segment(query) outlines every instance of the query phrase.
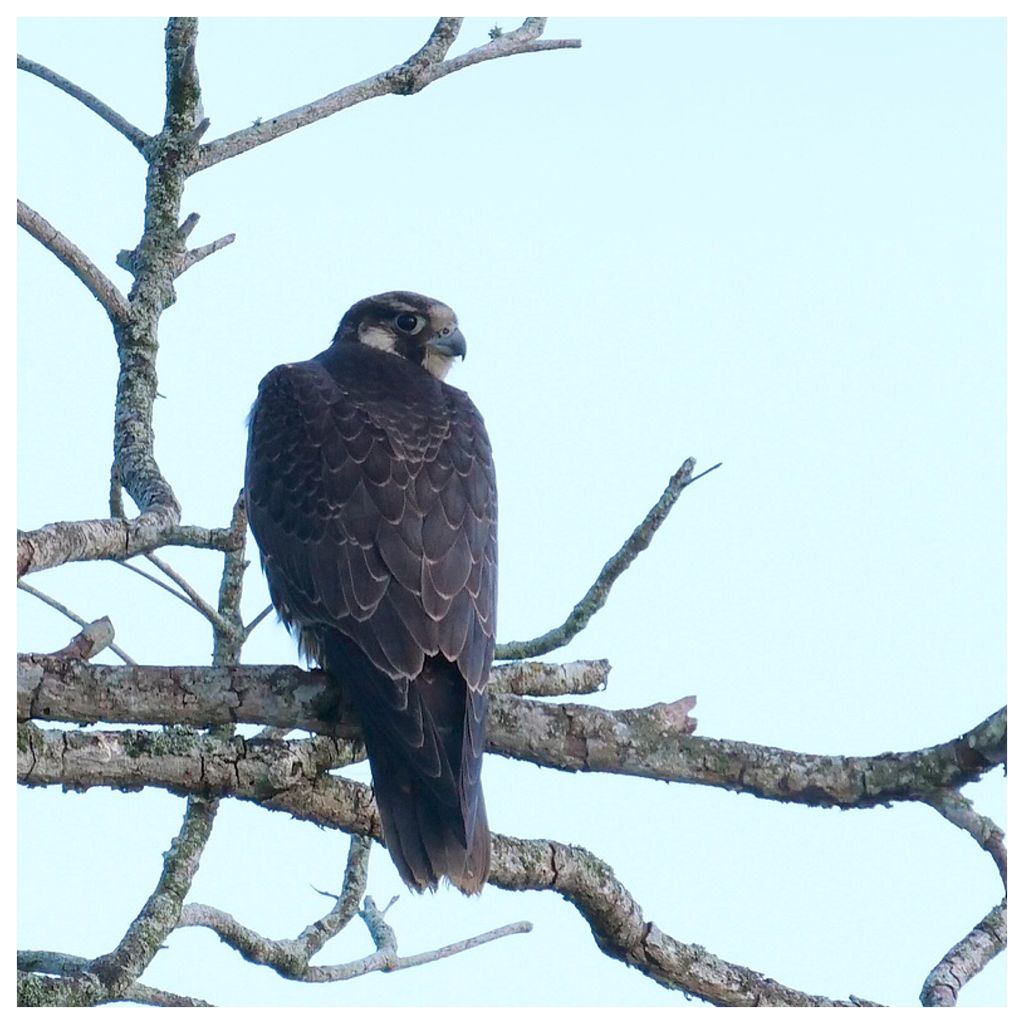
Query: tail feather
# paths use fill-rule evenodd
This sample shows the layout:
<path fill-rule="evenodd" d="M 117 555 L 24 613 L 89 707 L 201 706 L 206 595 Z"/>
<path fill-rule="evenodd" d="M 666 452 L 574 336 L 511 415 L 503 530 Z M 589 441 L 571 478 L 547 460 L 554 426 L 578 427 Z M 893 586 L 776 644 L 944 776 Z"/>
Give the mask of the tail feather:
<path fill-rule="evenodd" d="M 333 630 L 325 638 L 324 651 L 327 671 L 345 689 L 363 729 L 386 846 L 404 882 L 415 890 L 435 889 L 444 876 L 465 894 L 479 893 L 487 877 L 490 863 L 490 837 L 480 778 L 486 698 L 482 695 L 471 695 L 456 665 L 440 657 L 428 658 L 420 677 L 395 681 L 376 668 L 352 641 Z"/>
<path fill-rule="evenodd" d="M 428 788 L 417 782 L 414 774 L 397 759 L 390 757 L 375 743 L 371 748 L 370 760 L 374 783 L 374 793 L 381 816 L 386 846 L 403 881 L 417 892 L 436 888 L 443 877 L 448 877 L 456 887 L 466 894 L 479 893 L 486 879 L 490 861 L 490 836 L 482 800 L 478 801 L 476 819 L 466 837 L 467 825 L 458 808 L 442 805 Z"/>

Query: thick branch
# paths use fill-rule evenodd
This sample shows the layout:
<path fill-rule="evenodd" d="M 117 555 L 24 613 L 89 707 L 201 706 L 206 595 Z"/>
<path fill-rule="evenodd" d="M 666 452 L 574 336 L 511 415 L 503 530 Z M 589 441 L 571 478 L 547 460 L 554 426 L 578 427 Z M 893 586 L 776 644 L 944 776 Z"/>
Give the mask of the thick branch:
<path fill-rule="evenodd" d="M 195 170 L 201 170 L 271 141 L 300 128 L 360 103 L 384 95 L 411 95 L 437 79 L 475 63 L 523 53 L 562 48 L 579 48 L 580 40 L 539 40 L 546 19 L 528 18 L 521 28 L 451 60 L 443 59 L 457 36 L 461 22 L 459 18 L 441 18 L 425 44 L 403 63 L 297 108 L 233 133 L 202 147 Z"/>
<path fill-rule="evenodd" d="M 696 461 L 690 458 L 673 474 L 663 494 L 615 555 L 606 563 L 594 583 L 574 608 L 563 624 L 534 639 L 527 641 L 514 641 L 498 645 L 494 657 L 501 659 L 515 659 L 537 657 L 563 646 L 584 629 L 593 615 L 604 605 L 615 582 L 639 554 L 649 546 L 654 534 L 665 520 L 684 489 L 696 480 L 719 467 L 715 465 L 697 477 L 691 477 Z"/>
<path fill-rule="evenodd" d="M 1005 758 L 1006 710 L 1002 709 L 960 737 L 923 750 L 858 757 L 807 754 L 731 740 L 692 736 L 691 699 L 634 710 L 613 711 L 576 704 L 551 704 L 501 694 L 504 678 L 515 675 L 515 666 L 496 666 L 488 734 L 490 752 L 568 771 L 599 771 L 717 787 L 780 801 L 849 808 L 868 808 L 895 800 L 932 800 L 936 791 L 974 781 Z M 285 666 L 241 666 L 236 668 L 104 666 L 40 655 L 19 655 L 18 714 L 23 719 L 81 722 L 100 721 L 206 726 L 228 722 L 262 724 L 337 733 L 351 739 L 361 735 L 353 717 L 344 714 L 337 728 L 318 718 L 318 709 L 331 703 L 330 689 L 323 674 Z M 566 675 L 600 676 L 601 663 L 584 663 Z"/>
<path fill-rule="evenodd" d="M 110 559 L 121 560 L 164 546 L 186 546 L 227 552 L 238 550 L 239 539 L 230 529 L 178 525 L 179 510 L 175 499 L 172 504 L 157 505 L 134 519 L 119 518 L 56 522 L 31 531 L 18 531 L 17 577 L 70 562 Z"/>
<path fill-rule="evenodd" d="M 607 864 L 583 848 L 542 840 L 526 840 L 494 835 L 494 856 L 489 883 L 508 890 L 553 890 L 568 900 L 590 925 L 597 945 L 605 954 L 634 967 L 663 986 L 685 991 L 720 1006 L 844 1006 L 875 1005 L 861 999 L 834 1000 L 793 990 L 751 969 L 720 959 L 701 946 L 684 943 L 663 932 L 643 915 L 643 911 Z"/>
<path fill-rule="evenodd" d="M 73 722 L 96 721 L 203 727 L 226 724 L 256 724 L 354 736 L 360 735 L 353 718 L 344 719 L 339 730 L 319 716 L 324 706 L 332 706 L 337 698 L 322 672 L 306 672 L 294 666 L 134 666 L 128 671 L 113 665 L 84 665 L 78 661 L 46 655 L 20 655 L 18 672 L 19 718 Z M 610 668 L 606 660 L 552 665 L 530 662 L 494 666 L 490 691 L 499 696 L 503 693 L 554 695 L 591 693 L 604 688 Z"/>
<path fill-rule="evenodd" d="M 96 97 L 67 79 L 41 64 L 18 55 L 17 60 L 17 67 L 46 81 L 79 101 L 95 113 L 127 139 L 144 156 L 151 140 L 149 136 Z"/>
<path fill-rule="evenodd" d="M 317 767 L 316 742 L 219 741 L 178 731 L 178 739 L 201 749 L 201 759 L 160 749 L 150 753 L 145 745 L 154 744 L 154 733 L 70 733 L 19 726 L 19 774 L 30 784 L 64 783 L 72 788 L 99 786 L 130 787 L 149 773 L 150 783 L 177 793 L 198 792 L 233 796 L 316 823 L 379 838 L 379 821 L 369 788 L 361 783 L 323 773 L 324 760 Z M 720 959 L 699 946 L 681 943 L 644 918 L 640 907 L 606 864 L 586 850 L 543 840 L 525 840 L 494 834 L 490 883 L 509 890 L 553 890 L 569 900 L 589 923 L 599 948 L 608 955 L 629 964 L 666 987 L 680 989 L 720 1005 L 864 1005 L 859 1002 L 841 1002 L 796 991 L 752 971 Z M 144 772 L 136 771 L 140 759 L 147 762 Z"/>
<path fill-rule="evenodd" d="M 32 974 L 57 975 L 72 975 L 88 970 L 91 961 L 86 958 L 53 951 L 19 950 L 17 954 L 17 966 L 19 973 L 19 1005 L 39 1005 L 25 1002 L 20 998 L 23 983 L 27 994 L 34 982 Z M 118 1001 L 123 1001 L 156 1006 L 194 1007 L 212 1005 L 204 1001 L 135 983 L 121 994 Z"/>
<path fill-rule="evenodd" d="M 29 531 L 18 531 L 17 572 L 19 577 L 70 562 L 109 559 L 124 559 L 167 543 L 166 535 L 177 527 L 180 511 L 172 493 L 170 502 L 156 502 L 134 519 L 100 519 L 57 522 Z"/>
<path fill-rule="evenodd" d="M 127 300 L 117 287 L 79 248 L 38 213 L 19 199 L 17 205 L 17 223 L 73 272 L 102 306 L 114 325 L 122 325 L 127 322 L 130 314 Z"/>

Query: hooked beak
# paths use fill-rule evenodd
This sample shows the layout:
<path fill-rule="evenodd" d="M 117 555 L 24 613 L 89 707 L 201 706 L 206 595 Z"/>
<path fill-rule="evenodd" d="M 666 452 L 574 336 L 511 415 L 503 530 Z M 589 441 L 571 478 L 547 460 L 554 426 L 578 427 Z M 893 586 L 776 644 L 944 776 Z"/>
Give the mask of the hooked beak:
<path fill-rule="evenodd" d="M 457 356 L 464 359 L 466 352 L 466 345 L 464 337 L 457 327 L 444 329 L 428 342 L 428 347 L 445 357 L 451 359 Z"/>

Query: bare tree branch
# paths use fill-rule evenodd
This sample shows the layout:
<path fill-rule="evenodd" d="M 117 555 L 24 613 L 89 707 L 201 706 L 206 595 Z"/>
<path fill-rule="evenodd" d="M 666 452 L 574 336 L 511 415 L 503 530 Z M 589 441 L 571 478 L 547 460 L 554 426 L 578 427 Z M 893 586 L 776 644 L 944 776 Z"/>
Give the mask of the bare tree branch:
<path fill-rule="evenodd" d="M 641 908 L 607 864 L 583 848 L 545 840 L 527 840 L 495 835 L 493 839 L 495 852 L 489 883 L 513 891 L 552 890 L 567 899 L 590 925 L 597 946 L 605 954 L 637 969 L 666 988 L 682 990 L 719 1006 L 856 1006 L 876 1004 L 853 997 L 846 1001 L 807 994 L 788 987 L 757 972 L 719 958 L 701 946 L 683 943 L 662 931 L 651 921 L 646 919 Z"/>
<path fill-rule="evenodd" d="M 29 531 L 18 530 L 17 577 L 70 562 L 110 559 L 121 560 L 168 543 L 165 538 L 168 531 L 177 526 L 179 510 L 175 499 L 172 503 L 154 502 L 149 509 L 134 519 L 101 519 L 57 522 Z"/>
<path fill-rule="evenodd" d="M 429 63 L 417 80 L 414 91 L 418 91 L 437 79 L 481 62 L 521 53 L 541 52 L 549 50 L 581 47 L 581 41 L 577 39 L 545 40 L 540 39 L 546 25 L 546 18 L 527 18 L 518 29 L 492 37 L 489 42 L 452 59 L 441 62 Z"/>
<path fill-rule="evenodd" d="M 516 54 L 563 48 L 579 48 L 580 40 L 539 40 L 546 19 L 528 19 L 520 29 L 492 40 L 488 43 L 452 60 L 443 59 L 457 36 L 462 19 L 442 18 L 435 26 L 425 44 L 403 63 L 309 103 L 221 138 L 202 147 L 195 170 L 199 171 L 362 102 L 384 95 L 412 95 L 437 79 L 475 63 Z"/>
<path fill-rule="evenodd" d="M 177 273 L 182 274 L 195 264 L 209 256 L 233 243 L 236 237 L 234 233 L 230 233 L 220 238 L 188 251 L 182 256 Z"/>
<path fill-rule="evenodd" d="M 18 577 L 70 562 L 101 560 L 122 560 L 164 546 L 185 546 L 226 552 L 237 549 L 238 539 L 227 529 L 178 524 L 176 506 L 161 506 L 132 520 L 119 518 L 56 522 L 31 531 L 18 531 Z"/>
<path fill-rule="evenodd" d="M 137 981 L 178 921 L 182 904 L 198 865 L 216 814 L 218 803 L 201 795 L 190 797 L 181 829 L 164 859 L 164 867 L 155 890 L 114 950 L 85 964 L 73 975 L 56 979 L 38 975 L 19 974 L 19 1005 L 92 1005 L 121 999 Z"/>
<path fill-rule="evenodd" d="M 981 848 L 992 856 L 1005 888 L 1007 884 L 1007 851 L 1004 843 L 1005 833 L 990 819 L 974 810 L 972 802 L 955 789 L 947 788 L 938 790 L 931 794 L 924 794 L 923 799 L 933 807 L 946 819 L 972 836 Z"/>
<path fill-rule="evenodd" d="M 244 628 L 244 635 L 246 640 L 252 633 L 270 614 L 274 612 L 274 608 L 272 604 L 268 604 L 265 608 L 252 619 Z"/>
<path fill-rule="evenodd" d="M 490 752 L 562 770 L 600 771 L 722 788 L 780 802 L 863 809 L 891 802 L 929 800 L 936 790 L 975 780 L 993 767 L 992 754 L 1006 735 L 1006 711 L 1002 709 L 959 738 L 921 750 L 864 757 L 840 757 L 806 754 L 742 742 L 687 735 L 686 711 L 663 704 L 637 710 L 609 711 L 582 705 L 544 705 L 532 700 L 498 695 L 492 702 L 487 748 Z M 231 708 L 228 719 L 327 731 L 332 725 L 296 715 L 289 723 L 284 709 L 314 708 L 323 698 L 323 677 L 311 672 L 297 682 L 293 670 L 266 666 L 250 676 L 245 668 L 218 671 L 182 668 L 149 671 L 19 655 L 19 719 L 122 722 L 134 713 L 133 721 L 164 725 L 172 717 L 170 708 L 178 706 L 177 720 L 209 725 L 208 716 L 192 714 L 197 704 L 210 709 L 214 723 L 226 721 L 222 708 Z M 153 733 L 141 733 L 137 751 L 133 732 L 82 734 L 82 750 L 104 742 L 133 748 L 132 781 L 145 780 Z M 339 748 L 338 766 L 362 756 L 357 721 L 344 710 L 335 730 L 340 738 L 355 742 Z M 22 781 L 83 783 L 98 768 L 86 759 L 79 766 L 86 776 L 71 775 L 71 760 L 64 758 L 66 776 L 26 777 Z M 176 753 L 204 759 L 207 772 L 218 754 L 196 740 L 180 741 Z M 252 708 L 267 710 L 280 699 L 281 712 L 258 717 L 249 713 Z M 302 757 L 301 741 L 292 741 L 288 758 Z M 280 697 L 265 700 L 253 692 L 260 686 Z M 120 765 L 99 765 L 119 779 Z M 110 695 L 101 702 L 91 700 L 99 690 Z M 161 766 L 159 778 L 166 781 L 171 767 Z"/>
<path fill-rule="evenodd" d="M 430 951 L 406 957 L 399 956 L 397 950 L 397 938 L 372 899 L 367 896 L 360 914 L 378 949 L 375 953 L 352 963 L 332 967 L 310 968 L 310 981 L 329 981 L 342 980 L 376 971 L 393 972 L 437 961 L 510 935 L 527 933 L 532 930 L 532 924 L 524 921 L 513 923 L 464 940 Z"/>
<path fill-rule="evenodd" d="M 191 610 L 199 610 L 190 598 L 185 594 L 166 583 L 153 574 L 149 573 L 128 561 L 116 561 L 115 564 L 137 575 L 158 587 L 188 606 Z"/>
<path fill-rule="evenodd" d="M 164 867 L 156 888 L 116 948 L 93 962 L 90 967 L 113 997 L 118 997 L 139 978 L 177 923 L 185 896 L 189 888 L 210 835 L 218 807 L 218 801 L 199 796 L 189 798 L 181 829 L 164 859 Z"/>
<path fill-rule="evenodd" d="M 52 951 L 19 950 L 17 954 L 17 970 L 24 973 L 26 982 L 31 974 L 46 974 L 71 975 L 87 971 L 91 961 L 83 957 Z M 120 1001 L 124 1001 L 156 1006 L 204 1007 L 212 1005 L 205 1001 L 168 992 L 137 983 L 135 983 L 121 994 Z"/>
<path fill-rule="evenodd" d="M 145 156 L 151 139 L 148 135 L 100 100 L 74 83 L 39 63 L 18 55 L 17 60 L 17 67 L 46 81 L 81 102 L 126 138 L 141 153 Z"/>
<path fill-rule="evenodd" d="M 110 618 L 106 616 L 85 625 L 81 631 L 61 650 L 54 652 L 53 657 L 75 658 L 87 661 L 112 645 L 115 633 Z"/>
<path fill-rule="evenodd" d="M 17 220 L 19 225 L 38 241 L 74 273 L 103 307 L 111 321 L 116 325 L 127 323 L 130 315 L 128 301 L 113 282 L 72 242 L 32 208 L 19 199 L 17 205 Z"/>
<path fill-rule="evenodd" d="M 962 987 L 982 970 L 995 956 L 1006 948 L 1007 938 L 1007 903 L 1005 899 L 986 915 L 970 933 L 956 944 L 929 973 L 922 990 L 920 999 L 923 1006 L 955 1006 Z"/>
<path fill-rule="evenodd" d="M 233 507 L 228 531 L 235 544 L 224 554 L 224 562 L 218 596 L 217 620 L 214 624 L 214 644 L 213 665 L 217 667 L 239 664 L 242 647 L 248 635 L 241 616 L 241 600 L 244 574 L 249 564 L 245 557 L 247 514 L 244 491 L 240 490 Z"/>
<path fill-rule="evenodd" d="M 372 900 L 367 897 L 364 910 L 358 909 L 365 892 L 370 840 L 356 834 L 352 837 L 342 890 L 329 913 L 309 926 L 295 939 L 271 940 L 248 928 L 223 911 L 202 904 L 188 904 L 183 909 L 179 927 L 205 927 L 213 930 L 224 943 L 235 949 L 249 962 L 272 967 L 278 974 L 296 981 L 326 983 L 346 980 L 375 971 L 394 971 L 443 958 L 506 935 L 530 930 L 530 926 L 523 921 L 431 952 L 408 957 L 399 957 L 393 931 L 385 925 Z M 326 966 L 311 966 L 309 961 L 332 938 L 351 922 L 357 913 L 364 919 L 377 947 L 377 952 L 349 963 Z M 387 932 L 391 942 L 382 943 L 379 936 Z"/>
<path fill-rule="evenodd" d="M 208 603 L 188 582 L 185 578 L 166 562 L 151 552 L 146 552 L 144 557 L 181 588 L 184 594 L 186 603 L 203 615 L 216 628 L 227 626 L 217 610 Z M 150 577 L 155 584 L 161 582 L 154 578 Z"/>
<path fill-rule="evenodd" d="M 201 757 L 171 749 L 152 733 L 80 733 L 68 744 L 68 733 L 25 725 L 19 726 L 19 770 L 31 785 L 70 779 L 73 787 L 141 785 L 145 773 L 150 783 L 177 793 L 199 792 L 229 795 L 342 830 L 380 837 L 379 818 L 368 786 L 325 772 L 331 747 L 310 740 L 288 743 L 233 740 L 227 743 L 204 736 L 175 734 L 201 750 Z M 494 834 L 490 883 L 508 890 L 551 890 L 570 900 L 592 928 L 597 945 L 606 954 L 633 966 L 666 987 L 683 990 L 720 1005 L 867 1005 L 861 1000 L 838 1001 L 793 990 L 746 968 L 721 960 L 700 946 L 683 944 L 644 919 L 641 909 L 607 865 L 585 849 L 544 840 L 525 840 Z M 136 772 L 139 760 L 147 760 L 147 771 Z"/>
<path fill-rule="evenodd" d="M 18 588 L 35 597 L 72 621 L 83 627 L 87 627 L 89 623 L 55 599 L 28 584 L 23 580 L 18 580 Z M 137 662 L 128 655 L 118 646 L 111 642 L 110 649 L 128 665 L 137 665 Z"/>
<path fill-rule="evenodd" d="M 673 474 L 663 494 L 619 550 L 604 566 L 596 580 L 562 625 L 532 640 L 503 643 L 496 646 L 495 657 L 499 659 L 515 659 L 537 657 L 563 646 L 586 627 L 591 618 L 605 603 L 614 583 L 630 565 L 640 552 L 648 547 L 654 534 L 664 521 L 684 489 L 696 480 L 717 468 L 718 464 L 696 477 L 692 477 L 695 460 L 690 458 Z"/>
<path fill-rule="evenodd" d="M 209 726 L 240 723 L 261 724 L 359 737 L 360 733 L 351 715 L 334 722 L 337 695 L 321 671 L 306 672 L 294 666 L 136 666 L 127 671 L 113 665 L 84 665 L 78 661 L 42 655 L 19 655 L 18 668 L 19 716 L 23 719 L 78 722 L 90 720 L 139 724 Z M 592 692 L 604 686 L 609 669 L 608 662 L 575 662 L 562 666 L 545 666 L 529 663 L 494 666 L 490 686 L 493 693 L 538 691 L 548 696 Z M 326 706 L 332 709 L 332 722 L 326 722 L 320 716 Z"/>

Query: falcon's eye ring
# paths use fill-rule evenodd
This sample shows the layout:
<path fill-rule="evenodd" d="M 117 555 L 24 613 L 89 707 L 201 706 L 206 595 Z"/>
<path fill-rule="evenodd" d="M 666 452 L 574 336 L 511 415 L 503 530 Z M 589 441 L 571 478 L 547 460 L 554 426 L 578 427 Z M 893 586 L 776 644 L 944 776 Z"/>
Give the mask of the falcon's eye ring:
<path fill-rule="evenodd" d="M 402 332 L 408 334 L 413 334 L 420 330 L 425 323 L 425 318 L 408 312 L 404 312 L 397 315 L 394 319 L 395 326 Z"/>

